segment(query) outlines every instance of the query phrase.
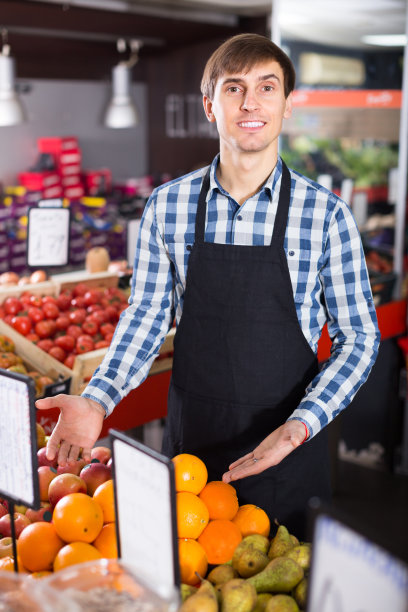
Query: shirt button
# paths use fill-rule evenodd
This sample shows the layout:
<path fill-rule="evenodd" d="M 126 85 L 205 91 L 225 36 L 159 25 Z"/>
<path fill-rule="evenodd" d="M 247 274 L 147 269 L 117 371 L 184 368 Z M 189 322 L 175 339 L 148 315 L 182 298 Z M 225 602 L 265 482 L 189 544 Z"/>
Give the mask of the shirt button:
<path fill-rule="evenodd" d="M 239 221 L 242 220 L 242 216 L 240 215 L 238 215 L 237 218 Z"/>
<path fill-rule="evenodd" d="M 291 250 L 290 250 L 288 254 L 290 255 L 288 256 L 294 256 L 295 255 L 295 251 Z"/>
<path fill-rule="evenodd" d="M 192 245 L 187 245 L 186 248 L 187 251 L 191 251 L 192 249 Z"/>

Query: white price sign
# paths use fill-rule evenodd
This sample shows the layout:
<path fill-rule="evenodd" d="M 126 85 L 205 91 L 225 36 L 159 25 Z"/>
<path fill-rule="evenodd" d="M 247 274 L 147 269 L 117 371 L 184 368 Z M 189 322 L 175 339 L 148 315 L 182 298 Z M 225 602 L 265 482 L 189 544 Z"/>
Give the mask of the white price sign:
<path fill-rule="evenodd" d="M 312 548 L 313 557 L 309 583 L 308 603 L 307 608 L 308 612 L 384 612 L 408 612 L 408 567 L 402 562 L 374 543 L 341 522 L 325 514 L 320 514 L 316 519 Z"/>
<path fill-rule="evenodd" d="M 174 474 L 174 467 L 172 461 L 120 432 L 112 431 L 111 435 L 114 477 L 116 517 L 120 558 L 154 591 L 163 597 L 169 599 L 174 595 L 174 590 L 179 584 L 178 547 L 176 517 Z"/>
<path fill-rule="evenodd" d="M 37 466 L 36 423 L 35 419 L 34 390 L 34 382 L 26 377 L 0 369 L 0 495 L 17 503 L 32 507 L 40 507 Z"/>
<path fill-rule="evenodd" d="M 28 220 L 28 231 L 27 262 L 30 267 L 64 266 L 68 264 L 69 258 L 70 211 L 68 208 L 54 207 L 33 207 L 29 209 Z"/>

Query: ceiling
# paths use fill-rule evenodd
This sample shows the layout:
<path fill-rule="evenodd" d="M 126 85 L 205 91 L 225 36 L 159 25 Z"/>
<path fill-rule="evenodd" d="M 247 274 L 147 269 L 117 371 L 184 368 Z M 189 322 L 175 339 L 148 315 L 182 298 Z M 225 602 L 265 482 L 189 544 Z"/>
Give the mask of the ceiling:
<path fill-rule="evenodd" d="M 369 34 L 404 34 L 406 27 L 407 0 L 41 0 L 50 3 L 68 6 L 79 6 L 123 12 L 132 12 L 144 14 L 155 14 L 159 16 L 212 22 L 232 25 L 234 16 L 270 16 L 274 7 L 282 38 L 289 40 L 300 40 L 327 45 L 354 48 L 371 48 L 361 41 L 361 36 Z M 30 0 L 35 3 L 40 0 Z"/>

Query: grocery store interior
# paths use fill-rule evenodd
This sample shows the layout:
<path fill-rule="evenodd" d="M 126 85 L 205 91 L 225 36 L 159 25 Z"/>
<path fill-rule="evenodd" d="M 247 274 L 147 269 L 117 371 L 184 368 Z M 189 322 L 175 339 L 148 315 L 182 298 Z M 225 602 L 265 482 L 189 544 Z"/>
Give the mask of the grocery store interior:
<path fill-rule="evenodd" d="M 146 201 L 155 186 L 211 162 L 218 150 L 217 134 L 204 116 L 199 86 L 205 60 L 226 37 L 246 31 L 270 36 L 290 55 L 297 72 L 293 117 L 284 124 L 279 150 L 287 165 L 332 189 L 350 204 L 361 234 L 382 336 L 379 356 L 369 378 L 346 411 L 329 426 L 334 508 L 377 536 L 390 552 L 408 562 L 408 406 L 407 383 L 408 353 L 407 320 L 408 275 L 407 218 L 408 79 L 406 42 L 407 0 L 276 0 L 0 0 L 0 58 L 8 63 L 0 77 L 0 101 L 7 77 L 12 80 L 14 110 L 7 115 L 0 103 L 0 273 L 4 281 L 0 288 L 0 308 L 8 295 L 19 296 L 24 289 L 17 278 L 29 279 L 34 270 L 46 268 L 46 280 L 71 287 L 88 277 L 87 253 L 92 249 L 107 249 L 110 259 L 108 275 L 95 271 L 107 286 L 129 290 L 137 232 Z M 169 336 L 145 383 L 122 401 L 103 427 L 102 439 L 107 442 L 109 427 L 124 431 L 158 451 L 160 447 L 172 361 L 172 340 Z M 51 198 L 70 203 L 69 256 L 58 265 L 38 265 L 29 260 L 28 210 Z M 108 331 L 98 346 L 64 365 L 56 352 L 39 357 L 26 347 L 29 341 L 13 335 L 24 356 L 54 382 L 70 379 L 72 393 L 79 393 L 100 360 L 109 340 Z M 115 95 L 128 95 L 129 113 L 115 116 Z M 321 364 L 329 356 L 329 337 L 324 337 L 318 350 Z M 40 415 L 48 434 L 57 417 Z M 10 326 L 0 319 L 0 334 L 7 334 Z M 10 283 L 9 272 L 18 276 Z"/>

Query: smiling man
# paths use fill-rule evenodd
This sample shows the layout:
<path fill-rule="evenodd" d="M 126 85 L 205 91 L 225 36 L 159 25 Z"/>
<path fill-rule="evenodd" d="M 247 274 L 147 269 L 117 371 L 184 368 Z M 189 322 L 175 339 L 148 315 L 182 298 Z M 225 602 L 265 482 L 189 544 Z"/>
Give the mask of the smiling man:
<path fill-rule="evenodd" d="M 287 167 L 278 154 L 278 140 L 283 121 L 290 118 L 295 75 L 292 63 L 284 52 L 264 36 L 245 34 L 228 39 L 208 60 L 202 80 L 203 105 L 208 120 L 217 124 L 221 150 L 211 165 L 156 188 L 146 206 L 139 232 L 129 306 L 122 314 L 106 356 L 81 397 L 58 396 L 37 401 L 38 408 L 60 407 L 60 419 L 48 443 L 48 456 L 59 454 L 59 462 L 76 458 L 81 446 L 86 457 L 100 432 L 104 416 L 110 414 L 122 398 L 144 380 L 175 317 L 177 326 L 163 450 L 170 457 L 182 452 L 197 454 L 206 463 L 210 479 L 234 483 L 240 502 L 257 504 L 303 539 L 307 501 L 314 495 L 328 501 L 330 494 L 327 425 L 347 406 L 368 376 L 377 354 L 380 337 L 359 233 L 347 204 L 324 188 Z M 331 357 L 319 372 L 316 354 L 318 341 L 325 322 L 333 342 Z"/>

